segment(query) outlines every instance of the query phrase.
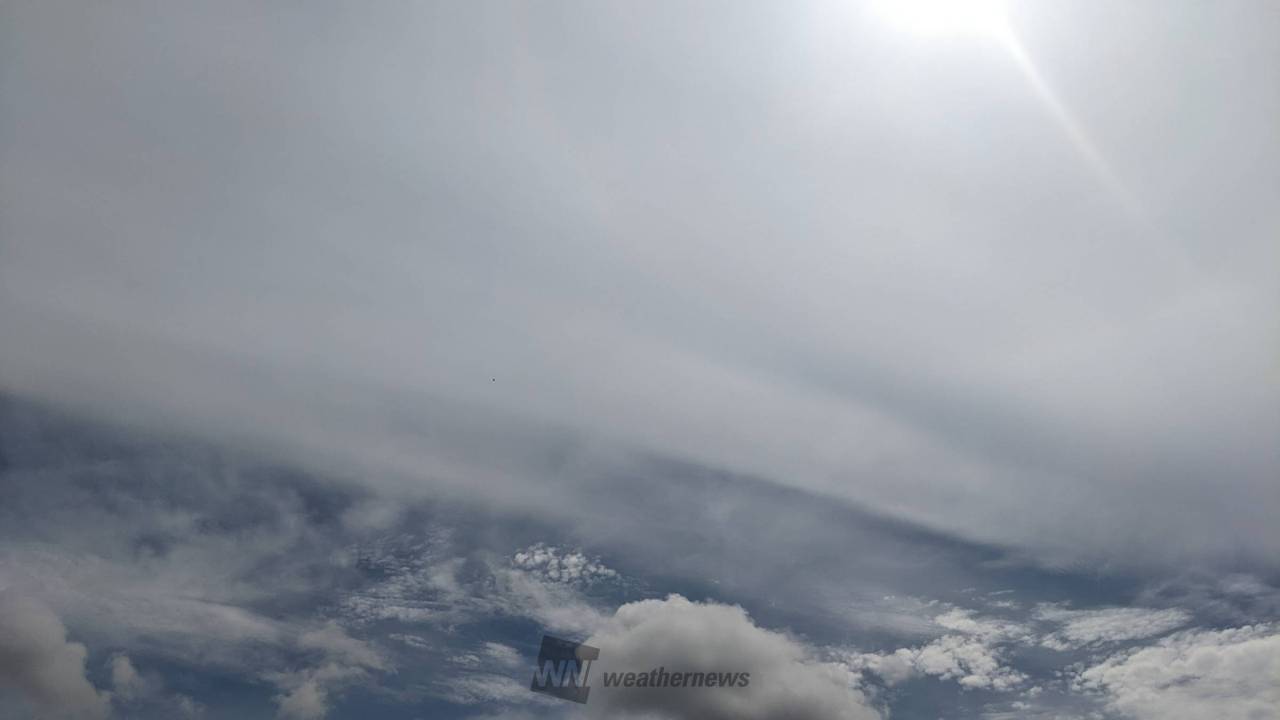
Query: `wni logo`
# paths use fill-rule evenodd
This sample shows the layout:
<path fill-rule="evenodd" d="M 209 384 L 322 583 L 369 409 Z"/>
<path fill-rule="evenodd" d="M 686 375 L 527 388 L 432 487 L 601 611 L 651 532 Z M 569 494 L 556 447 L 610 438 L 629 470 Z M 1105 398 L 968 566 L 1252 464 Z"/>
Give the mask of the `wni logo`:
<path fill-rule="evenodd" d="M 586 704 L 590 689 L 587 685 L 591 662 L 598 658 L 600 652 L 597 648 L 549 636 L 544 635 L 538 656 L 538 663 L 530 689 L 534 691 L 548 694 L 563 699 Z"/>

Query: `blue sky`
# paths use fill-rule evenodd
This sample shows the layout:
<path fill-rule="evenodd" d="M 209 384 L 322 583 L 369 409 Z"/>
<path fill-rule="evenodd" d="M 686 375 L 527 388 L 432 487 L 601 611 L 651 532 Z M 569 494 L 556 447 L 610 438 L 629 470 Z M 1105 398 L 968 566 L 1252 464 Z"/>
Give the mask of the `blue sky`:
<path fill-rule="evenodd" d="M 1260 3 L 815 3 L 410 3 L 173 6 L 7 3 L 0 7 L 0 694 L 0 714 L 22 718 L 849 718 L 1270 719 L 1280 706 L 1280 344 L 1277 218 L 1280 16 Z M 601 669 L 751 669 L 756 680 L 742 692 L 598 692 L 581 708 L 527 690 L 543 632 L 599 646 Z"/>

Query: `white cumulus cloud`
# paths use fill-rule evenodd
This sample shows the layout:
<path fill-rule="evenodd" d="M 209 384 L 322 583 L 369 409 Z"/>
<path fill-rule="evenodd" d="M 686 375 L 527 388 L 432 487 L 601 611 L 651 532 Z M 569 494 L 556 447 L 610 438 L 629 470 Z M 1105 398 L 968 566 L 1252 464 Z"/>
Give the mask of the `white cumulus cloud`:
<path fill-rule="evenodd" d="M 860 676 L 845 664 L 820 660 L 813 649 L 792 637 L 757 626 L 741 607 L 710 602 L 694 602 L 675 594 L 661 600 L 647 600 L 625 604 L 586 643 L 602 649 L 593 678 L 608 672 L 647 672 L 660 667 L 669 672 L 750 672 L 748 687 L 684 688 L 606 688 L 594 681 L 587 712 L 596 717 L 641 717 L 674 720 L 760 720 L 783 717 L 799 720 L 878 720 L 881 716 L 859 686 Z"/>
<path fill-rule="evenodd" d="M 1280 629 L 1273 625 L 1254 625 L 1216 631 L 1185 631 L 1161 640 L 1154 645 L 1114 655 L 1103 662 L 1080 672 L 1074 681 L 1078 688 L 1102 694 L 1110 711 L 1138 720 L 1275 720 L 1280 718 Z"/>

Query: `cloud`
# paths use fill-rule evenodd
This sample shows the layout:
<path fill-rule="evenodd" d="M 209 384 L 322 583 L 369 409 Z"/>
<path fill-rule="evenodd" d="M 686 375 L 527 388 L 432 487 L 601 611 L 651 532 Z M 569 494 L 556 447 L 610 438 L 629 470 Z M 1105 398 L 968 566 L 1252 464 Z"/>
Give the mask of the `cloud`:
<path fill-rule="evenodd" d="M 322 686 L 322 682 L 334 679 L 333 677 L 323 677 L 319 673 L 292 680 L 286 681 L 290 688 L 287 693 L 276 696 L 280 717 L 286 720 L 317 720 L 325 717 L 328 711 L 328 694 L 326 689 Z"/>
<path fill-rule="evenodd" d="M 521 666 L 521 657 L 518 651 L 513 647 L 500 643 L 490 641 L 486 641 L 483 645 L 483 652 L 488 661 L 504 667 L 512 668 Z"/>
<path fill-rule="evenodd" d="M 66 628 L 54 613 L 40 602 L 5 591 L 0 591 L 0 685 L 17 691 L 38 708 L 41 714 L 65 720 L 102 720 L 108 716 L 108 698 L 101 693 L 86 679 L 84 665 L 87 653 L 83 645 L 68 640 Z"/>
<path fill-rule="evenodd" d="M 477 668 L 483 666 L 503 668 L 509 670 L 523 667 L 523 662 L 519 653 L 515 648 L 501 643 L 486 641 L 478 651 L 455 654 L 450 659 L 451 663 L 468 668 Z M 413 644 L 413 640 L 406 640 L 407 644 Z"/>
<path fill-rule="evenodd" d="M 125 653 L 115 653 L 108 662 L 112 690 L 111 695 L 112 702 L 118 705 L 129 705 L 153 700 L 162 697 L 163 685 L 159 678 L 141 674 L 134 665 L 132 660 Z"/>
<path fill-rule="evenodd" d="M 1200 720 L 1211 717 L 1223 720 L 1274 720 L 1280 717 L 1280 629 L 1273 625 L 1252 625 L 1223 630 L 1195 630 L 1178 633 L 1153 645 L 1114 655 L 1103 662 L 1083 670 L 1074 679 L 1077 688 L 1098 693 L 1113 712 L 1138 720 Z"/>
<path fill-rule="evenodd" d="M 542 704 L 550 705 L 554 702 L 530 692 L 528 678 L 517 679 L 507 675 L 479 672 L 467 672 L 467 673 L 440 681 L 436 686 L 438 695 L 452 702 L 463 705 L 470 705 L 486 703 L 513 704 L 521 705 Z"/>
<path fill-rule="evenodd" d="M 1030 638 L 1032 631 L 1027 624 L 1000 618 L 981 616 L 971 610 L 960 608 L 952 608 L 935 616 L 933 620 L 935 624 L 947 630 L 973 636 L 986 642 L 1025 642 Z"/>
<path fill-rule="evenodd" d="M 298 647 L 307 651 L 319 651 L 332 660 L 345 664 L 375 670 L 385 671 L 389 669 L 389 665 L 383 656 L 369 643 L 352 637 L 336 622 L 330 621 L 320 628 L 302 633 L 297 640 Z"/>
<path fill-rule="evenodd" d="M 990 689 L 1000 691 L 1012 690 L 1026 680 L 1025 674 L 1001 664 L 998 651 L 982 640 L 949 635 L 916 649 L 907 650 L 907 657 L 918 672 L 945 680 L 953 679 L 966 689 Z"/>
<path fill-rule="evenodd" d="M 140 676 L 129 658 L 121 653 L 111 657 L 110 663 L 111 683 L 114 695 L 121 698 L 130 699 L 148 693 L 150 689 L 144 679 Z"/>
<path fill-rule="evenodd" d="M 192 719 L 202 717 L 204 706 L 185 694 L 167 693 L 162 680 L 158 676 L 141 674 L 128 656 L 122 653 L 112 655 L 108 663 L 112 689 L 110 699 L 119 717 L 131 717 L 138 714 L 139 709 L 145 709 L 163 717 Z"/>
<path fill-rule="evenodd" d="M 1006 663 L 1004 658 L 1011 647 L 1038 645 L 1061 651 L 1103 647 L 1165 634 L 1191 622 L 1191 613 L 1177 608 L 1158 609 L 1134 607 L 1116 607 L 1074 610 L 1051 604 L 1040 604 L 1030 616 L 1020 621 L 984 615 L 968 609 L 944 606 L 944 610 L 932 617 L 932 625 L 943 630 L 943 635 L 927 643 L 884 653 L 853 653 L 849 655 L 852 666 L 874 673 L 890 686 L 921 675 L 956 681 L 963 688 L 1008 692 L 1024 686 L 1031 677 Z M 986 602 L 987 606 L 1016 611 L 1018 604 Z"/>
<path fill-rule="evenodd" d="M 1071 610 L 1049 605 L 1042 605 L 1034 612 L 1037 619 L 1061 625 L 1059 629 L 1043 637 L 1040 642 L 1043 646 L 1062 651 L 1142 639 L 1165 634 L 1190 622 L 1192 614 L 1179 608 L 1153 609 L 1136 607 L 1124 608 L 1106 608 L 1087 610 Z"/>
<path fill-rule="evenodd" d="M 616 572 L 574 552 L 562 557 L 558 551 L 544 548 L 539 551 L 520 551 L 513 556 L 522 560 L 456 555 L 445 530 L 439 530 L 425 538 L 399 536 L 377 539 L 358 548 L 359 564 L 375 573 L 379 580 L 344 598 L 340 604 L 343 612 L 353 623 L 366 624 L 383 620 L 440 625 L 473 622 L 501 615 L 533 618 L 549 629 L 569 632 L 590 633 L 601 621 L 601 611 L 585 599 L 579 590 L 594 582 L 618 577 Z"/>
<path fill-rule="evenodd" d="M 655 717 L 670 720 L 763 720 L 784 717 L 800 720 L 869 720 L 881 718 L 859 686 L 859 675 L 840 663 L 819 661 L 812 649 L 789 636 L 757 626 L 741 607 L 710 602 L 692 602 L 677 594 L 662 600 L 646 600 L 622 605 L 586 643 L 601 649 L 600 659 L 592 666 L 593 688 L 586 712 L 599 717 Z M 661 667 L 670 672 L 750 672 L 748 687 L 667 689 L 604 688 L 599 680 L 605 672 L 648 672 Z"/>
<path fill-rule="evenodd" d="M 1005 692 L 1016 689 L 1028 679 L 1027 675 L 1005 664 L 1003 658 L 1005 645 L 1028 643 L 1034 635 L 1030 625 L 999 618 L 981 616 L 969 609 L 950 607 L 932 617 L 932 624 L 946 633 L 927 643 L 883 653 L 849 653 L 847 657 L 852 667 L 874 673 L 888 685 L 895 685 L 917 676 L 929 676 L 944 680 L 954 680 L 964 689 L 984 689 Z"/>
<path fill-rule="evenodd" d="M 511 561 L 515 567 L 540 575 L 553 582 L 577 583 L 588 584 L 617 577 L 617 572 L 600 563 L 598 559 L 589 558 L 578 551 L 568 551 L 538 543 L 515 553 Z"/>
<path fill-rule="evenodd" d="M 898 649 L 890 653 L 866 653 L 851 659 L 851 666 L 877 674 L 887 685 L 894 685 L 918 676 L 931 676 L 943 680 L 954 680 L 964 689 L 984 689 L 1005 692 L 1016 689 L 1028 679 L 1027 675 L 1002 663 L 1002 651 L 985 639 L 955 635 L 946 635 L 923 645 Z"/>
<path fill-rule="evenodd" d="M 327 716 L 329 708 L 330 695 L 342 687 L 367 676 L 364 668 L 333 662 L 328 662 L 317 666 L 284 673 L 269 673 L 265 676 L 282 690 L 274 698 L 278 706 L 279 716 L 287 720 L 318 720 Z"/>
<path fill-rule="evenodd" d="M 268 672 L 263 675 L 282 690 L 275 697 L 279 717 L 285 720 L 320 720 L 328 715 L 331 696 L 353 683 L 367 679 L 370 671 L 388 672 L 392 669 L 383 655 L 367 642 L 350 637 L 337 623 L 331 622 L 320 628 L 302 633 L 297 641 L 297 647 L 312 657 L 310 665 L 301 669 L 287 672 Z"/>

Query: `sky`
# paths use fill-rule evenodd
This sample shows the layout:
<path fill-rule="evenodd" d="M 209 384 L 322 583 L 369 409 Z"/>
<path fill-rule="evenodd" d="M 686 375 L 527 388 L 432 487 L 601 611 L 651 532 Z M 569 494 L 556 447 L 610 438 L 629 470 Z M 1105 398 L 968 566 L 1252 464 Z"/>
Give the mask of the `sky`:
<path fill-rule="evenodd" d="M 0 1 L 0 715 L 22 719 L 697 718 L 1160 720 L 1280 718 L 1280 144 L 1280 11 L 1266 2 L 716 2 L 44 3 Z M 599 671 L 669 668 L 754 674 L 750 687 L 668 691 L 596 687 L 582 707 L 528 691 L 543 633 L 600 647 Z"/>

